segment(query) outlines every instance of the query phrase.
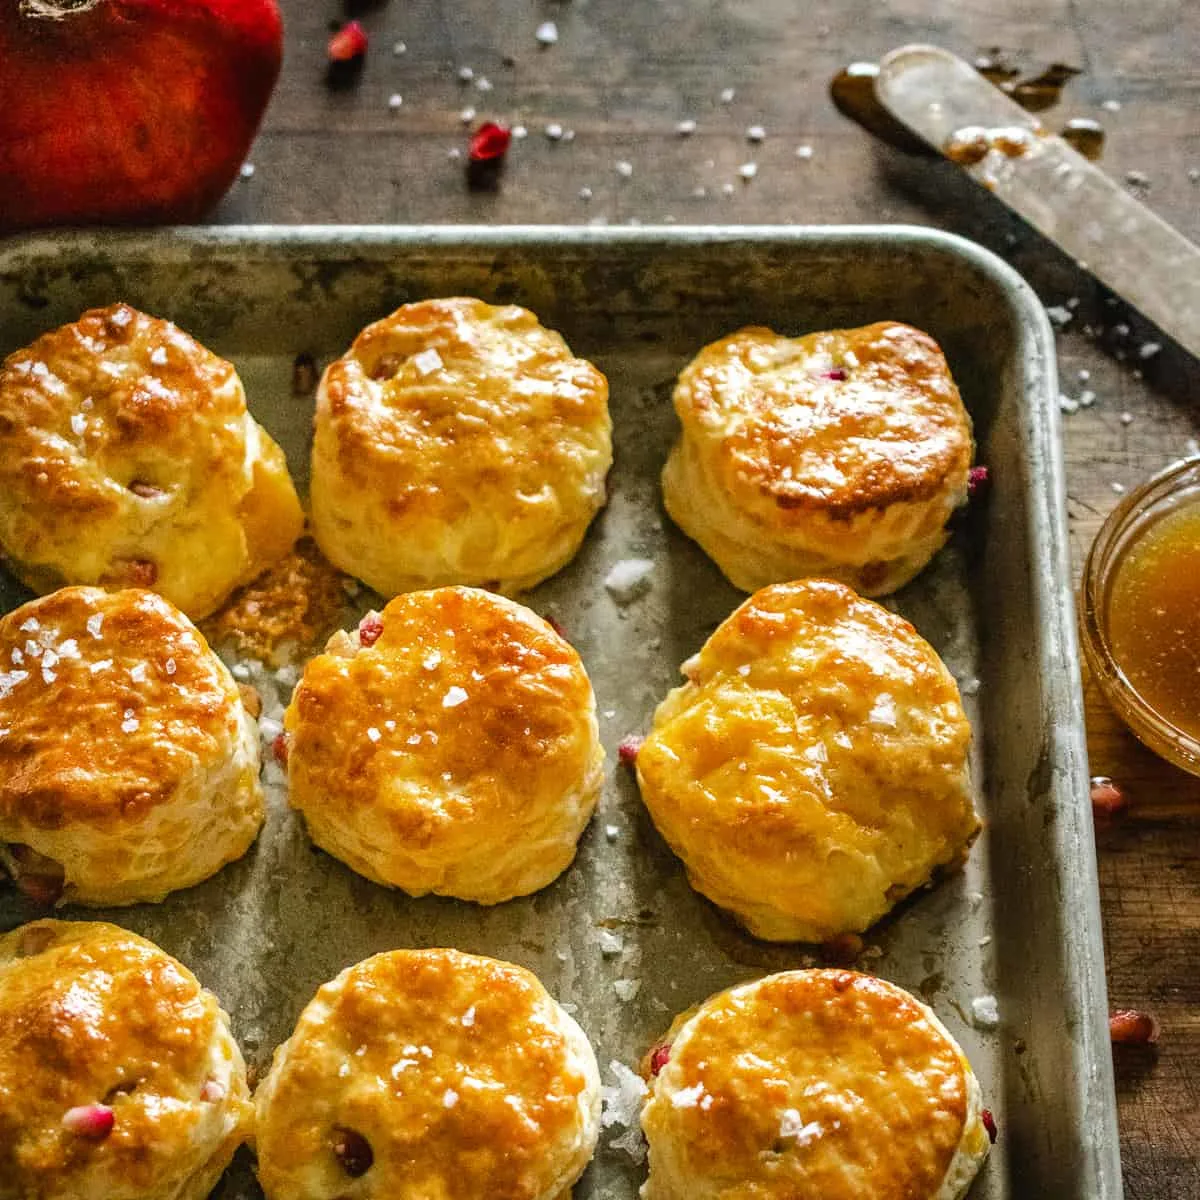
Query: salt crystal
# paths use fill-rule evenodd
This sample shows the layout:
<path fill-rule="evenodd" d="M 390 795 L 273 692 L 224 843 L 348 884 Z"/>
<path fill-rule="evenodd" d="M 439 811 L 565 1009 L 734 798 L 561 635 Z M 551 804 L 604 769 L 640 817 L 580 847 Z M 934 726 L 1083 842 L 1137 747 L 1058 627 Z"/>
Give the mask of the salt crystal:
<path fill-rule="evenodd" d="M 11 652 L 11 660 L 14 665 L 21 665 L 24 661 L 24 655 L 21 649 L 14 647 Z"/>
<path fill-rule="evenodd" d="M 1190 182 L 1195 183 L 1200 182 L 1200 168 L 1189 168 L 1187 172 L 1187 177 Z"/>
<path fill-rule="evenodd" d="M 1090 378 L 1090 371 L 1086 369 L 1080 369 L 1077 373 L 1077 379 L 1081 382 L 1087 382 Z"/>
<path fill-rule="evenodd" d="M 547 138 L 553 141 L 557 141 L 561 139 L 563 135 L 563 128 L 560 123 L 553 122 L 546 125 L 544 131 Z"/>
<path fill-rule="evenodd" d="M 604 586 L 616 603 L 624 605 L 631 602 L 647 592 L 651 585 L 650 577 L 654 568 L 653 560 L 641 558 L 619 560 L 605 576 Z"/>
<path fill-rule="evenodd" d="M 526 126 L 522 124 L 520 124 L 513 127 L 511 131 L 514 139 L 523 140 L 528 136 L 528 130 Z"/>
<path fill-rule="evenodd" d="M 972 1019 L 976 1027 L 983 1029 L 995 1029 L 999 1024 L 1000 1020 L 997 997 L 990 994 L 984 994 L 973 998 L 971 1004 Z"/>
<path fill-rule="evenodd" d="M 1089 390 L 1085 390 L 1080 395 L 1078 399 L 1079 406 L 1086 409 L 1091 407 L 1095 404 L 1096 398 L 1096 392 Z"/>
<path fill-rule="evenodd" d="M 1056 327 L 1061 328 L 1065 327 L 1073 318 L 1073 314 L 1069 309 L 1064 306 L 1047 306 L 1046 311 L 1047 315 L 1051 321 Z"/>
<path fill-rule="evenodd" d="M 452 686 L 444 695 L 442 703 L 443 707 L 448 709 L 456 707 L 464 703 L 468 698 L 468 693 L 462 688 L 458 686 Z"/>
<path fill-rule="evenodd" d="M 40 629 L 40 625 L 38 621 L 32 617 L 27 619 L 19 628 L 22 632 L 35 632 Z"/>
<path fill-rule="evenodd" d="M 1128 426 L 1132 424 L 1134 420 L 1133 414 L 1127 411 L 1121 413 L 1119 420 L 1123 426 Z"/>
<path fill-rule="evenodd" d="M 135 731 L 139 725 L 139 721 L 135 718 L 131 709 L 125 709 L 123 715 L 124 718 L 121 725 L 122 731 L 128 733 Z"/>
<path fill-rule="evenodd" d="M 963 695 L 974 696 L 979 692 L 981 685 L 981 681 L 976 677 L 971 677 L 964 681 L 959 688 Z"/>
<path fill-rule="evenodd" d="M 733 183 L 726 183 L 722 185 L 722 193 L 726 196 L 730 196 L 734 194 L 735 189 Z"/>
<path fill-rule="evenodd" d="M 396 41 L 393 45 L 392 51 L 395 56 L 399 57 L 406 53 L 407 49 L 406 43 L 402 41 Z"/>
<path fill-rule="evenodd" d="M 1072 414 L 1079 410 L 1079 406 L 1078 401 L 1069 397 L 1064 394 L 1060 394 L 1059 399 L 1059 408 L 1063 413 Z"/>
<path fill-rule="evenodd" d="M 78 436 L 82 436 L 86 432 L 87 421 L 86 417 L 81 413 L 77 413 L 71 415 L 70 424 L 73 433 Z"/>
<path fill-rule="evenodd" d="M 1126 490 L 1125 485 L 1117 481 L 1113 481 L 1110 485 L 1111 489 L 1114 493 L 1119 495 L 1124 494 Z"/>
<path fill-rule="evenodd" d="M 422 665 L 425 669 L 430 671 L 434 670 L 441 664 L 442 658 L 441 653 L 437 650 L 432 650 L 423 660 Z"/>
<path fill-rule="evenodd" d="M 814 153 L 813 147 L 808 144 L 802 144 L 795 150 L 795 156 L 800 159 L 807 160 L 812 158 Z"/>
<path fill-rule="evenodd" d="M 1113 326 L 1113 331 L 1114 335 L 1120 338 L 1124 338 L 1128 337 L 1131 331 L 1131 327 L 1126 323 L 1122 322 Z"/>
<path fill-rule="evenodd" d="M 446 1089 L 442 1099 L 443 1107 L 447 1109 L 451 1109 L 457 1104 L 459 1097 L 458 1093 L 453 1089 Z"/>
<path fill-rule="evenodd" d="M 613 990 L 622 1002 L 627 1003 L 635 999 L 640 989 L 641 984 L 640 980 L 632 979 L 619 979 L 613 982 Z"/>
<path fill-rule="evenodd" d="M 608 1065 L 614 1084 L 602 1087 L 601 1095 L 602 1099 L 601 1124 L 605 1129 L 617 1125 L 633 1128 L 637 1126 L 642 1101 L 649 1091 L 644 1080 L 622 1063 L 614 1060 Z"/>
<path fill-rule="evenodd" d="M 129 672 L 131 681 L 139 683 L 145 681 L 146 667 L 145 663 L 137 663 Z"/>
<path fill-rule="evenodd" d="M 610 843 L 616 841 L 619 835 L 619 828 L 615 825 L 610 824 L 605 826 L 605 837 Z"/>
<path fill-rule="evenodd" d="M 620 176 L 624 178 L 630 178 L 633 174 L 633 166 L 628 160 L 619 160 L 615 165 L 615 169 Z"/>
<path fill-rule="evenodd" d="M 482 92 L 490 92 L 493 88 L 493 86 L 489 79 L 485 77 L 480 77 L 475 80 L 475 85 L 476 89 Z"/>
<path fill-rule="evenodd" d="M 423 377 L 443 368 L 444 364 L 442 359 L 436 348 L 429 348 L 413 356 L 411 360 L 414 367 Z"/>
<path fill-rule="evenodd" d="M 468 125 L 473 122 L 476 116 L 476 109 L 468 106 L 461 110 L 459 116 L 461 123 Z"/>
<path fill-rule="evenodd" d="M 397 93 L 393 93 L 389 98 L 388 103 L 388 108 L 394 111 L 400 109 L 402 106 L 403 102 L 401 94 Z"/>
<path fill-rule="evenodd" d="M 620 954 L 624 947 L 624 942 L 622 936 L 607 930 L 600 930 L 598 941 L 601 954 L 606 957 L 610 957 Z"/>
<path fill-rule="evenodd" d="M 247 682 L 250 678 L 250 670 L 247 664 L 239 662 L 234 664 L 231 669 L 231 673 L 235 679 L 241 682 Z"/>
<path fill-rule="evenodd" d="M 379 742 L 382 736 L 378 728 L 372 726 L 367 729 L 367 735 L 370 741 L 374 743 Z"/>
<path fill-rule="evenodd" d="M 1114 113 L 1120 111 L 1122 106 L 1119 101 L 1113 99 L 1109 99 L 1102 102 L 1101 106 L 1105 111 L 1114 112 Z"/>
<path fill-rule="evenodd" d="M 727 104 L 732 102 L 735 96 L 735 89 L 731 87 L 722 90 L 720 94 L 720 99 L 722 103 Z"/>
<path fill-rule="evenodd" d="M 580 189 L 578 194 L 580 199 L 587 201 L 593 199 L 593 192 L 591 188 L 585 186 Z"/>
<path fill-rule="evenodd" d="M 697 1106 L 701 1098 L 705 1093 L 704 1083 L 698 1083 L 692 1087 L 679 1089 L 671 1094 L 670 1099 L 672 1106 L 676 1108 L 688 1108 Z"/>
<path fill-rule="evenodd" d="M 474 74 L 473 69 L 469 66 L 464 66 L 459 68 L 457 75 L 458 80 L 462 83 L 466 84 L 471 82 L 474 78 Z"/>
<path fill-rule="evenodd" d="M 1162 348 L 1161 344 L 1151 341 L 1145 343 L 1140 347 L 1138 353 L 1140 359 L 1147 360 L 1154 357 L 1160 353 Z"/>
<path fill-rule="evenodd" d="M 240 178 L 249 180 L 255 173 L 255 165 L 246 161 L 240 168 Z"/>
<path fill-rule="evenodd" d="M 461 1024 L 465 1027 L 472 1027 L 475 1023 L 476 1009 L 473 1004 L 466 1010 L 461 1018 Z"/>
<path fill-rule="evenodd" d="M 113 659 L 106 659 L 96 661 L 89 665 L 89 672 L 95 674 L 103 670 L 109 669 L 113 664 Z"/>
<path fill-rule="evenodd" d="M 537 27 L 535 34 L 536 39 L 542 46 L 548 46 L 556 44 L 559 36 L 557 26 L 554 21 L 546 21 Z"/>
<path fill-rule="evenodd" d="M 753 143 L 760 143 L 766 138 L 766 132 L 764 127 L 760 125 L 752 125 L 746 131 L 746 139 Z"/>
<path fill-rule="evenodd" d="M 676 125 L 675 130 L 677 134 L 684 137 L 689 136 L 695 132 L 697 128 L 697 122 L 693 119 L 686 119 L 679 121 Z"/>
<path fill-rule="evenodd" d="M 742 179 L 748 182 L 757 175 L 758 167 L 756 162 L 748 162 L 741 165 L 738 172 Z"/>
<path fill-rule="evenodd" d="M 165 666 L 165 671 L 168 676 L 174 676 L 177 670 L 176 663 L 173 657 L 169 657 L 166 661 Z"/>
<path fill-rule="evenodd" d="M 815 1121 L 804 1123 L 797 1109 L 790 1108 L 781 1113 L 780 1130 L 780 1137 L 793 1141 L 798 1147 L 804 1147 L 821 1136 L 823 1129 L 820 1123 Z"/>
<path fill-rule="evenodd" d="M 9 672 L 0 672 L 0 698 L 7 697 L 15 687 L 29 678 L 29 672 L 21 670 Z"/>
<path fill-rule="evenodd" d="M 692 196 L 696 198 L 704 198 L 707 194 L 707 188 L 702 185 L 697 185 L 692 192 Z"/>

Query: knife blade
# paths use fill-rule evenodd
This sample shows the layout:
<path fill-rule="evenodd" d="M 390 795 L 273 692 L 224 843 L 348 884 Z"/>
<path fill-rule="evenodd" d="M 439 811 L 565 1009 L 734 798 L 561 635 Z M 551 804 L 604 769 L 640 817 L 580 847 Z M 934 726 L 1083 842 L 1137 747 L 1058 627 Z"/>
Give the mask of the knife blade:
<path fill-rule="evenodd" d="M 1193 355 L 1200 358 L 1200 249 L 1032 116 L 961 59 L 940 47 L 911 44 L 891 52 L 881 60 L 875 87 L 879 102 L 902 123 L 958 165 Z"/>

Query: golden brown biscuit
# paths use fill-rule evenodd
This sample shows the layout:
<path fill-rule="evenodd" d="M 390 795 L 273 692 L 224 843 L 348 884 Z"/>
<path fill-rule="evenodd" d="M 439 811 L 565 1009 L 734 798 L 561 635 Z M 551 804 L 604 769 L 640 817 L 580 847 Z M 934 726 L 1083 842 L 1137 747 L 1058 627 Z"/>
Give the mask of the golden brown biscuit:
<path fill-rule="evenodd" d="M 964 1195 L 989 1152 L 978 1083 L 961 1049 L 930 1009 L 903 990 L 881 980 L 844 970 L 798 970 L 775 975 L 722 992 L 679 1020 L 652 1058 L 655 1068 L 641 1120 L 649 1145 L 650 1176 L 641 1193 L 645 1200 L 922 1200 L 955 1200 Z"/>
<path fill-rule="evenodd" d="M 506 963 L 444 949 L 390 951 L 358 963 L 321 988 L 302 1014 L 292 1036 L 277 1050 L 272 1068 L 256 1094 L 259 1179 L 269 1200 L 325 1200 L 343 1194 L 366 1200 L 564 1200 L 592 1156 L 599 1130 L 600 1084 L 594 1055 L 585 1035 L 528 970 Z"/>
<path fill-rule="evenodd" d="M 652 731 L 636 757 L 641 794 L 659 831 L 684 862 L 693 887 L 733 914 L 758 938 L 817 942 L 868 928 L 904 896 L 928 882 L 937 869 L 962 861 L 980 826 L 971 799 L 967 754 L 971 734 L 955 683 L 939 657 L 907 621 L 834 581 L 814 580 L 765 587 L 742 604 L 682 668 L 689 682 L 669 694 L 656 711 Z"/>
<path fill-rule="evenodd" d="M 0 1200 L 202 1200 L 209 1195 L 237 1148 L 248 1136 L 253 1115 L 242 1058 L 219 1003 L 184 966 L 147 940 L 112 925 L 41 920 L 0 937 Z"/>
<path fill-rule="evenodd" d="M 537 615 L 513 601 L 477 589 L 445 588 L 402 595 L 365 620 L 358 631 L 334 635 L 325 653 L 309 662 L 285 715 L 291 804 L 303 813 L 313 841 L 366 877 L 417 895 L 429 892 L 492 904 L 543 888 L 567 868 L 599 795 L 603 762 L 591 685 L 575 650 Z"/>
<path fill-rule="evenodd" d="M 24 890 L 39 899 L 107 906 L 161 899 L 167 892 L 193 885 L 242 855 L 253 841 L 263 820 L 257 728 L 246 712 L 234 680 L 191 623 L 162 597 L 142 590 L 107 591 L 73 586 L 36 600 L 0 618 L 0 859 Z"/>
<path fill-rule="evenodd" d="M 234 368 L 170 323 L 120 304 L 90 311 L 7 358 L 0 369 L 0 549 L 15 572 L 34 590 L 44 593 L 68 583 L 151 587 L 196 619 L 209 613 L 236 587 L 285 554 L 301 531 L 303 517 L 281 450 L 247 413 L 243 388 Z"/>
<path fill-rule="evenodd" d="M 478 585 L 509 593 L 527 589 L 561 569 L 576 553 L 591 519 L 603 504 L 611 451 L 607 380 L 592 364 L 574 357 L 561 336 L 540 326 L 534 314 L 516 306 L 495 307 L 474 299 L 450 298 L 407 305 L 362 331 L 346 354 L 326 370 L 318 393 L 312 467 L 313 527 L 319 545 L 332 562 L 386 596 L 447 584 Z"/>
<path fill-rule="evenodd" d="M 663 473 L 664 502 L 675 523 L 704 548 L 734 585 L 749 592 L 771 583 L 818 575 L 839 579 L 867 595 L 883 595 L 899 588 L 921 570 L 946 539 L 945 525 L 953 510 L 965 501 L 972 450 L 971 424 L 941 351 L 930 336 L 903 324 L 883 322 L 857 329 L 822 332 L 791 340 L 763 328 L 746 328 L 703 349 L 679 376 L 673 400 L 683 428 Z"/>

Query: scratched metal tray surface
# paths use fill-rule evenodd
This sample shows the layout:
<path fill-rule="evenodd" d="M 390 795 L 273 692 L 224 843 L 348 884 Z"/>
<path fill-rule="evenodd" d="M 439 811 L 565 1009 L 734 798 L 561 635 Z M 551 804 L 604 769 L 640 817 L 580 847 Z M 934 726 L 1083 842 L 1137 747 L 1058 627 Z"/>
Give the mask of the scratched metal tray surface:
<path fill-rule="evenodd" d="M 974 727 L 974 780 L 986 826 L 965 871 L 909 902 L 869 935 L 864 968 L 922 994 L 972 1058 L 1001 1133 L 972 1200 L 1117 1200 L 1121 1193 L 1099 912 L 1064 514 L 1053 341 L 1037 298 L 1005 264 L 964 240 L 917 228 L 251 228 L 44 236 L 0 245 L 0 353 L 95 306 L 122 300 L 175 321 L 239 366 L 253 411 L 285 447 L 298 483 L 306 488 L 311 401 L 292 397 L 292 361 L 302 351 L 324 362 L 341 352 L 361 326 L 418 297 L 465 294 L 528 306 L 609 376 L 616 452 L 611 500 L 570 567 L 526 597 L 531 607 L 562 622 L 595 684 L 608 760 L 603 800 L 572 868 L 542 893 L 489 909 L 440 898 L 414 899 L 373 885 L 310 847 L 278 784 L 269 787 L 270 819 L 252 852 L 201 886 L 150 904 L 100 914 L 150 937 L 191 966 L 225 1003 L 250 1063 L 262 1069 L 317 987 L 347 965 L 384 948 L 446 945 L 515 961 L 533 969 L 590 1034 L 607 1084 L 613 1061 L 633 1064 L 675 1014 L 730 983 L 813 962 L 812 947 L 757 944 L 697 895 L 643 812 L 631 774 L 616 761 L 619 739 L 647 727 L 657 701 L 679 680 L 678 667 L 742 598 L 663 514 L 657 477 L 677 428 L 670 401 L 675 374 L 703 344 L 750 322 L 792 333 L 899 318 L 928 330 L 941 342 L 974 420 L 980 460 L 990 465 L 994 485 L 928 570 L 889 602 L 929 638 L 959 679 Z M 633 1137 L 614 1123 L 575 1193 L 579 1200 L 632 1200 L 644 1173 Z M 654 561 L 649 593 L 621 608 L 602 586 L 612 565 L 631 556 Z M 216 1194 L 226 1200 L 257 1198 L 250 1153 L 243 1150 Z M 36 915 L 10 888 L 0 887 L 0 929 Z M 978 1026 L 972 1000 L 997 996 L 999 1027 Z M 26 596 L 8 579 L 0 590 L 5 608 Z"/>

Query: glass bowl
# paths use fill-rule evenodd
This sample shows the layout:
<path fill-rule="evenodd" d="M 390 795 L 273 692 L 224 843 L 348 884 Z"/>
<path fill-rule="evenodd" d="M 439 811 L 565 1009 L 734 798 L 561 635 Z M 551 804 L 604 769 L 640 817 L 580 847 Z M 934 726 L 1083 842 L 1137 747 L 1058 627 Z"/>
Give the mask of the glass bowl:
<path fill-rule="evenodd" d="M 1119 568 L 1129 550 L 1158 519 L 1185 504 L 1200 503 L 1200 457 L 1193 457 L 1171 465 L 1124 498 L 1108 516 L 1091 547 L 1082 575 L 1080 615 L 1083 647 L 1091 671 L 1106 700 L 1135 735 L 1155 753 L 1193 775 L 1200 775 L 1200 742 L 1156 711 L 1135 688 L 1113 655 L 1109 637 L 1110 595 Z"/>

